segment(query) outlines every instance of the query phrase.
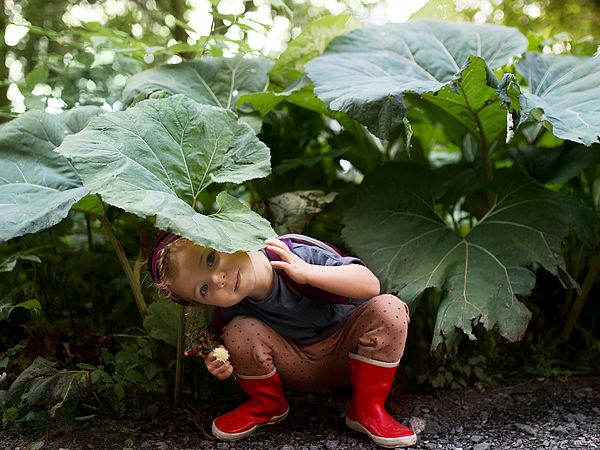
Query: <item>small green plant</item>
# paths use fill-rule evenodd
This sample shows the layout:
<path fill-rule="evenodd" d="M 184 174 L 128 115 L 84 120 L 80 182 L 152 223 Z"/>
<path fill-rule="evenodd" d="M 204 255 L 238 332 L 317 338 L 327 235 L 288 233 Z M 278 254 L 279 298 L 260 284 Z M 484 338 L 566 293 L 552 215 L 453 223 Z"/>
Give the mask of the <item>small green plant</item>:
<path fill-rule="evenodd" d="M 485 356 L 480 355 L 465 358 L 456 358 L 447 364 L 441 365 L 436 368 L 431 370 L 417 378 L 418 384 L 429 384 L 434 388 L 441 388 L 460 389 L 472 385 L 481 389 L 493 380 L 488 374 L 487 360 Z"/>
<path fill-rule="evenodd" d="M 91 384 L 94 391 L 100 398 L 113 408 L 123 404 L 125 400 L 142 404 L 158 395 L 165 395 L 167 382 L 162 378 L 163 372 L 159 363 L 153 355 L 153 342 L 150 338 L 137 337 L 122 344 L 120 349 L 114 356 L 107 349 L 103 349 L 101 363 L 97 366 L 81 363 L 76 366 L 89 372 Z"/>
<path fill-rule="evenodd" d="M 74 416 L 78 405 L 84 402 L 91 394 L 91 389 L 88 371 L 78 370 L 56 369 L 56 364 L 39 356 L 33 363 L 22 372 L 6 391 L 0 391 L 0 402 L 3 414 L 2 420 L 4 426 L 33 427 L 36 432 L 41 431 L 40 427 L 47 426 L 55 421 L 67 426 Z"/>

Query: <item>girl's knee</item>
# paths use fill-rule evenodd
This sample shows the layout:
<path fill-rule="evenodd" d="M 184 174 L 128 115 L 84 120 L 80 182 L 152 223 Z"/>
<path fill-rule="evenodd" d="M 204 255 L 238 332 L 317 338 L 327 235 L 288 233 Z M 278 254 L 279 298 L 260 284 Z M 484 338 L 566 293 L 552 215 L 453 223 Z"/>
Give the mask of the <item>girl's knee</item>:
<path fill-rule="evenodd" d="M 401 299 L 394 295 L 390 294 L 382 294 L 371 299 L 368 303 L 368 309 L 370 313 L 375 316 L 375 320 L 379 321 L 384 324 L 388 325 L 392 324 L 396 326 L 407 326 L 409 321 L 409 310 L 407 305 Z"/>
<path fill-rule="evenodd" d="M 364 331 L 361 335 L 358 342 L 358 354 L 375 360 L 387 362 L 396 362 L 400 360 L 404 351 L 408 328 L 408 309 L 405 303 L 393 295 L 385 294 L 372 298 L 365 307 L 363 315 L 361 319 L 365 321 Z"/>
<path fill-rule="evenodd" d="M 252 345 L 257 341 L 264 339 L 267 333 L 267 327 L 262 321 L 250 316 L 237 316 L 228 323 L 224 329 L 222 338 L 224 343 L 227 348 L 232 347 L 239 347 L 243 345 Z"/>

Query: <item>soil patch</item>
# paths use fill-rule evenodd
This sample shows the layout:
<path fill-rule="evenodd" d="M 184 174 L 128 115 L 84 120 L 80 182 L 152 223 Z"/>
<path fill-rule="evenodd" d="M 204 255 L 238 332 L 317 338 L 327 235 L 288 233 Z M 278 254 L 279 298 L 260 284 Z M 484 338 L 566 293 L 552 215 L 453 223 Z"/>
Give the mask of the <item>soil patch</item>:
<path fill-rule="evenodd" d="M 419 442 L 411 448 L 420 449 L 476 450 L 507 449 L 537 450 L 544 449 L 600 449 L 600 375 L 558 380 L 532 380 L 504 385 L 494 385 L 481 392 L 473 388 L 457 391 L 408 392 L 397 389 L 389 396 L 388 407 L 390 413 L 419 432 Z M 196 407 L 174 408 L 156 404 L 140 416 L 120 420 L 98 419 L 75 425 L 70 433 L 49 437 L 35 445 L 44 450 L 76 450 L 103 449 L 162 450 L 178 449 L 347 450 L 379 448 L 362 435 L 347 428 L 344 421 L 345 410 L 350 394 L 350 389 L 331 392 L 305 393 L 289 392 L 290 416 L 279 424 L 261 429 L 246 439 L 229 443 L 216 441 L 210 434 L 210 423 L 214 417 L 233 408 L 240 399 Z M 26 450 L 31 443 L 8 431 L 0 440 L 0 448 Z"/>

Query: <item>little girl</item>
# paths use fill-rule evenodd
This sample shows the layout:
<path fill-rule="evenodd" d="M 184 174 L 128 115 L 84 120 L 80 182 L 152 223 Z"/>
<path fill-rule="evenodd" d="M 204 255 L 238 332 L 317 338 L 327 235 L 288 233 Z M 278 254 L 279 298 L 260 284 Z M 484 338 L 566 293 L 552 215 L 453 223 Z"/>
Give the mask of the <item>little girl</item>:
<path fill-rule="evenodd" d="M 235 372 L 237 381 L 250 398 L 238 408 L 215 419 L 212 424 L 212 432 L 219 439 L 229 441 L 248 436 L 261 426 L 279 422 L 287 416 L 289 407 L 281 385 L 300 390 L 310 390 L 352 384 L 353 392 L 347 412 L 346 424 L 353 429 L 366 434 L 378 445 L 389 448 L 409 446 L 416 443 L 416 434 L 399 423 L 386 412 L 384 404 L 390 391 L 396 370 L 404 350 L 409 319 L 407 305 L 393 295 L 379 295 L 380 287 L 378 279 L 359 259 L 340 255 L 311 245 L 293 243 L 293 251 L 280 239 L 268 239 L 264 250 L 229 254 L 203 247 L 170 233 L 160 232 L 151 249 L 147 263 L 152 279 L 162 295 L 184 305 L 213 305 L 226 321 L 221 336 L 231 360 L 223 362 L 210 353 L 204 360 L 208 371 L 219 379 L 226 379 Z M 309 297 L 290 286 L 295 282 L 357 300 L 364 300 L 357 305 L 352 301 L 347 304 L 331 303 Z M 267 257 L 267 251 L 276 255 L 279 262 Z"/>

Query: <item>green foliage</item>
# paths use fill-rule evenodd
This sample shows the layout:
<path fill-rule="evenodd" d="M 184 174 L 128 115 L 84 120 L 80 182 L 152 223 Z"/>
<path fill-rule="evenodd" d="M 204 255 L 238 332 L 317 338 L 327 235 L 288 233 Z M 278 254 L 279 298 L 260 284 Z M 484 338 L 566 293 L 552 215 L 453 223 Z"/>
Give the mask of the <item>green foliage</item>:
<path fill-rule="evenodd" d="M 28 368 L 24 370 L 8 389 L 2 400 L 2 408 L 6 412 L 3 420 L 14 420 L 16 416 L 15 408 L 18 410 L 22 408 L 37 410 L 48 411 L 53 419 L 60 411 L 74 402 L 83 401 L 91 394 L 89 373 L 84 371 L 55 370 L 55 364 L 39 356 Z"/>
<path fill-rule="evenodd" d="M 371 133 L 388 140 L 398 134 L 407 112 L 403 99 L 406 92 L 422 93 L 436 92 L 457 77 L 472 55 L 482 58 L 492 69 L 501 66 L 526 49 L 526 39 L 517 30 L 489 25 L 475 25 L 427 21 L 419 21 L 402 24 L 392 24 L 376 27 L 366 27 L 334 39 L 324 54 L 307 64 L 307 73 L 316 86 L 315 92 L 330 109 L 345 112 L 368 127 Z M 358 58 L 363 62 L 360 67 L 354 63 Z"/>
<path fill-rule="evenodd" d="M 147 317 L 144 320 L 144 328 L 149 331 L 150 336 L 156 340 L 160 340 L 177 348 L 177 338 L 178 336 L 177 329 L 172 325 L 177 323 L 180 313 L 178 305 L 170 301 L 157 301 L 150 305 Z"/>
<path fill-rule="evenodd" d="M 104 348 L 101 363 L 97 366 L 86 364 L 78 364 L 79 368 L 86 370 L 89 375 L 91 384 L 95 392 L 101 396 L 113 409 L 123 405 L 123 400 L 150 401 L 154 395 L 161 395 L 165 393 L 166 384 L 162 375 L 162 367 L 156 359 L 153 351 L 154 347 L 152 341 L 144 337 L 140 337 L 123 343 L 119 351 L 113 355 Z"/>
<path fill-rule="evenodd" d="M 210 215 L 197 213 L 199 196 L 210 184 L 227 182 L 238 183 L 269 174 L 269 153 L 264 144 L 257 139 L 250 127 L 238 122 L 233 114 L 223 109 L 197 103 L 181 95 L 163 99 L 147 100 L 123 112 L 104 114 L 77 135 L 69 136 L 56 151 L 69 158 L 91 192 L 100 194 L 106 202 L 143 217 L 156 216 L 157 227 L 178 233 L 202 245 L 230 252 L 243 249 L 248 250 L 262 247 L 265 237 L 273 235 L 269 224 L 231 196 L 223 192 L 217 198 L 218 212 Z"/>
<path fill-rule="evenodd" d="M 21 308 L 28 311 L 32 319 L 34 319 L 40 315 L 41 311 L 41 305 L 39 301 L 34 299 L 31 299 L 26 301 L 15 304 L 9 303 L 4 303 L 0 304 L 0 321 L 8 321 L 12 312 L 17 308 Z"/>
<path fill-rule="evenodd" d="M 168 95 L 181 94 L 201 104 L 217 106 L 221 108 L 234 109 L 237 97 L 246 93 L 260 91 L 264 88 L 267 82 L 267 73 L 272 65 L 270 60 L 259 58 L 248 59 L 239 57 L 230 59 L 220 58 L 207 58 L 195 61 L 187 61 L 174 65 L 164 65 L 140 73 L 132 77 L 127 82 L 122 93 L 124 103 L 128 105 L 138 98 L 143 99 L 160 95 L 164 93 Z"/>
<path fill-rule="evenodd" d="M 520 124 L 530 121 L 538 121 L 551 130 L 559 138 L 581 143 L 587 146 L 599 142 L 600 126 L 598 115 L 600 108 L 595 100 L 600 80 L 600 63 L 597 58 L 565 55 L 545 55 L 529 52 L 515 64 L 516 69 L 526 80 L 530 91 L 522 92 L 520 97 L 521 115 Z"/>
<path fill-rule="evenodd" d="M 21 86 L 28 109 L 44 108 L 50 95 L 63 99 L 68 110 L 57 116 L 33 110 L 0 127 L 0 243 L 0 320 L 12 327 L 0 336 L 0 367 L 10 373 L 10 403 L 2 403 L 5 421 L 26 417 L 28 409 L 59 412 L 74 408 L 71 390 L 52 392 L 48 380 L 86 380 L 101 401 L 116 409 L 166 392 L 181 313 L 179 306 L 156 300 L 142 271 L 146 242 L 156 227 L 177 232 L 199 243 L 227 251 L 258 249 L 276 231 L 305 232 L 353 250 L 377 272 L 386 291 L 397 293 L 412 305 L 413 324 L 424 315 L 428 331 L 417 338 L 439 353 L 457 350 L 465 353 L 443 367 L 430 367 L 424 376 L 432 385 L 451 388 L 487 381 L 496 349 L 484 358 L 463 348 L 489 331 L 512 341 L 522 338 L 541 311 L 530 299 L 543 284 L 539 276 L 558 276 L 565 286 L 585 286 L 583 299 L 562 300 L 562 292 L 550 295 L 546 304 L 561 305 L 561 318 L 597 292 L 593 262 L 598 260 L 597 221 L 600 192 L 597 109 L 593 100 L 598 97 L 597 64 L 574 40 L 523 35 L 515 29 L 496 25 L 422 21 L 356 29 L 346 15 L 323 17 L 306 27 L 275 61 L 254 56 L 245 42 L 224 35 L 234 25 L 249 33 L 248 21 L 215 13 L 212 34 L 189 44 L 180 13 L 166 35 L 145 32 L 143 38 L 129 35 L 133 17 L 116 18 L 109 27 L 90 23 L 55 33 L 33 26 L 29 33 L 47 38 L 51 49 L 27 73 Z M 138 322 L 149 334 L 126 342 L 118 349 L 94 346 L 95 360 L 69 360 L 81 370 L 56 370 L 50 362 L 27 369 L 38 335 L 76 334 L 83 324 L 101 335 L 122 332 Z M 41 369 L 36 386 L 15 382 L 15 373 Z M 588 329 L 576 328 L 593 360 L 598 348 Z M 559 43 L 572 45 L 574 56 L 540 54 Z M 151 26 L 154 12 L 146 10 L 134 19 L 146 32 Z M 222 57 L 235 40 L 240 45 L 236 58 Z M 136 317 L 132 299 L 142 296 L 142 317 Z M 16 391 L 30 395 L 36 404 L 18 402 Z M 174 64 L 174 55 L 200 58 Z M 585 303 L 585 319 L 598 311 Z"/>
<path fill-rule="evenodd" d="M 597 220 L 571 197 L 554 197 L 555 193 L 533 185 L 517 171 L 503 172 L 495 170 L 492 152 L 503 144 L 501 137 L 506 128 L 508 140 L 521 125 L 525 138 L 529 138 L 523 125 L 533 120 L 545 121 L 540 114 L 531 113 L 532 96 L 517 90 L 509 75 L 505 76 L 501 85 L 490 68 L 498 68 L 525 49 L 525 38 L 514 29 L 427 21 L 365 28 L 335 39 L 323 56 L 316 58 L 307 65 L 308 74 L 315 83 L 315 91 L 330 108 L 347 112 L 381 137 L 396 139 L 407 118 L 426 124 L 412 139 L 421 140 L 436 122 L 444 125 L 444 134 L 439 137 L 445 146 L 462 147 L 459 161 L 473 164 L 481 173 L 471 178 L 474 184 L 440 184 L 430 170 L 415 167 L 376 169 L 360 188 L 357 206 L 346 214 L 344 236 L 348 244 L 376 269 L 386 287 L 413 303 L 431 286 L 443 290 L 432 347 L 445 343 L 449 349 L 456 348 L 462 332 L 473 338 L 472 328 L 481 321 L 488 330 L 497 327 L 502 335 L 512 341 L 522 337 L 531 313 L 518 301 L 518 296 L 526 296 L 534 285 L 535 275 L 529 268 L 538 263 L 556 275 L 565 273 L 559 248 L 569 226 L 579 227 L 591 248 L 597 245 Z M 565 124 L 572 134 L 567 135 L 555 127 L 556 136 L 587 144 L 595 141 L 584 136 L 599 136 L 600 127 L 585 118 L 584 110 L 590 102 L 581 103 L 581 97 L 594 98 L 590 93 L 570 95 L 569 90 L 588 89 L 593 85 L 592 62 L 565 56 L 552 56 L 548 60 L 568 66 L 569 79 L 582 79 L 572 87 L 562 88 L 567 76 L 553 75 L 553 70 L 540 62 L 535 69 L 527 69 L 530 90 L 537 89 L 538 83 L 548 83 L 548 94 L 556 87 L 563 96 L 560 100 L 569 106 L 569 117 L 579 117 L 579 122 Z M 501 105 L 512 109 L 507 117 L 521 113 L 521 121 L 516 125 L 507 124 Z M 350 64 L 357 57 L 368 60 L 367 69 Z M 452 166 L 445 163 L 442 173 L 447 176 L 453 172 Z M 416 114 L 407 114 L 409 105 L 417 109 Z M 550 115 L 561 121 L 559 111 Z M 446 218 L 454 230 L 447 230 Z"/>
<path fill-rule="evenodd" d="M 53 151 L 62 141 L 69 129 L 62 117 L 36 111 L 32 111 L 0 127 L 0 153 L 3 163 L 0 167 L 0 203 L 5 205 L 0 221 L 0 242 L 5 242 L 10 239 L 25 234 L 41 231 L 63 220 L 67 215 L 72 205 L 87 193 L 87 189 L 81 185 L 79 178 L 69 163 Z"/>
<path fill-rule="evenodd" d="M 470 385 L 481 386 L 491 383 L 491 378 L 487 375 L 486 358 L 482 355 L 469 357 L 466 361 L 458 360 L 458 359 L 445 366 L 440 366 L 426 374 L 421 375 L 417 381 L 422 384 L 427 382 L 434 388 L 440 388 L 461 389 Z"/>
<path fill-rule="evenodd" d="M 594 239 L 592 219 L 572 200 L 529 181 L 513 171 L 507 170 L 498 173 L 494 188 L 498 200 L 466 233 L 448 227 L 436 211 L 435 202 L 447 193 L 448 188 L 436 173 L 411 164 L 387 164 L 365 179 L 355 207 L 346 214 L 344 234 L 346 239 L 384 281 L 384 290 L 395 292 L 410 304 L 414 304 L 427 288 L 443 289 L 432 345 L 433 350 L 443 341 L 452 349 L 459 341 L 458 329 L 474 338 L 473 328 L 480 322 L 489 330 L 497 326 L 501 335 L 512 341 L 522 338 L 530 318 L 530 312 L 517 298 L 528 294 L 535 284 L 535 274 L 527 268 L 536 262 L 555 275 L 565 268 L 560 255 L 560 245 L 569 223 L 579 225 L 588 239 Z M 393 184 L 388 181 L 392 179 L 399 180 Z"/>
<path fill-rule="evenodd" d="M 345 32 L 350 31 L 349 16 L 344 14 L 337 16 L 325 16 L 307 25 L 299 36 L 290 43 L 285 50 L 278 58 L 270 72 L 270 80 L 280 86 L 285 87 L 290 85 L 295 81 L 303 76 L 304 72 L 304 65 L 315 57 L 323 53 L 333 38 Z"/>

